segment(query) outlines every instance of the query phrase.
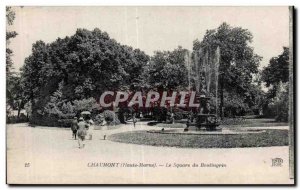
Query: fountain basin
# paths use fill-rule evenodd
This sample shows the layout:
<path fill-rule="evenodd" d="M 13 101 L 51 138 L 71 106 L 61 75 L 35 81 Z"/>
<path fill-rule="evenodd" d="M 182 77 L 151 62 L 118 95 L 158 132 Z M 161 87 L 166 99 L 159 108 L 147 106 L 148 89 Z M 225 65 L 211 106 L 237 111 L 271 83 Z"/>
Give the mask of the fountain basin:
<path fill-rule="evenodd" d="M 178 128 L 174 129 L 164 129 L 163 131 L 161 130 L 149 130 L 146 132 L 150 133 L 169 134 L 174 134 L 193 135 L 231 135 L 248 134 L 253 134 L 262 133 L 266 132 L 266 130 L 254 129 L 221 129 L 213 131 L 208 131 L 204 129 L 194 130 L 184 131 L 184 128 Z"/>

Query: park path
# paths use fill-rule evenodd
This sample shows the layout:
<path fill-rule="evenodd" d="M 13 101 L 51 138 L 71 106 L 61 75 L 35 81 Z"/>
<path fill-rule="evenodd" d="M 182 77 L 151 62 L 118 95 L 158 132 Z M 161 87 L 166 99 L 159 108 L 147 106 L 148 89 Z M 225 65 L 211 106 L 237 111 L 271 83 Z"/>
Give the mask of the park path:
<path fill-rule="evenodd" d="M 126 184 L 149 184 L 156 183 L 160 184 L 175 183 L 214 183 L 218 184 L 227 183 L 267 183 L 272 184 L 293 183 L 288 177 L 289 172 L 288 165 L 288 146 L 276 147 L 253 148 L 205 149 L 177 148 L 173 147 L 159 147 L 112 142 L 108 140 L 103 140 L 104 134 L 108 135 L 121 132 L 136 130 L 157 129 L 157 127 L 150 127 L 141 122 L 134 127 L 129 124 L 113 130 L 94 130 L 93 141 L 87 141 L 85 149 L 78 149 L 77 141 L 71 139 L 71 130 L 64 129 L 41 127 L 26 127 L 26 124 L 10 125 L 7 126 L 7 171 L 8 183 L 38 183 L 49 184 L 53 183 L 60 184 L 80 183 L 105 184 L 117 183 Z M 97 163 L 108 163 L 106 162 L 124 164 L 156 164 L 156 167 L 88 167 Z M 195 163 L 199 165 L 203 164 L 221 164 L 227 167 L 177 167 L 186 164 L 190 164 L 190 166 Z M 283 162 L 282 167 L 272 167 L 272 158 L 282 158 Z M 25 167 L 26 162 L 30 164 L 29 167 Z M 165 167 L 170 164 L 173 167 Z"/>

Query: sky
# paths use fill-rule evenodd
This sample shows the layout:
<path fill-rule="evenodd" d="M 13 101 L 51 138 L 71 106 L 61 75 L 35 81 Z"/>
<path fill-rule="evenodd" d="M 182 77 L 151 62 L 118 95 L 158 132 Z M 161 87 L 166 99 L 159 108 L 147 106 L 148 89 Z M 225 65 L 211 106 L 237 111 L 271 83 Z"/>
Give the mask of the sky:
<path fill-rule="evenodd" d="M 135 48 L 139 48 L 149 55 L 153 55 L 153 52 L 159 50 L 172 50 L 180 46 L 187 49 L 192 50 L 193 41 L 196 39 L 202 40 L 206 30 L 217 28 L 221 23 L 226 22 L 234 27 L 241 27 L 250 31 L 253 35 L 253 41 L 250 45 L 254 48 L 255 53 L 263 57 L 260 68 L 268 65 L 270 58 L 281 54 L 283 50 L 283 46 L 289 46 L 289 12 L 288 7 L 187 7 L 90 7 L 65 7 L 12 7 L 16 13 L 16 18 L 12 26 L 7 26 L 7 30 L 15 30 L 18 34 L 17 38 L 12 39 L 9 46 L 14 52 L 13 60 L 16 72 L 24 63 L 24 59 L 31 54 L 32 44 L 39 40 L 49 43 L 55 41 L 58 37 L 62 38 L 75 34 L 77 28 L 83 28 L 91 30 L 97 28 L 108 33 L 110 37 L 115 39 L 122 44 L 130 45 Z"/>

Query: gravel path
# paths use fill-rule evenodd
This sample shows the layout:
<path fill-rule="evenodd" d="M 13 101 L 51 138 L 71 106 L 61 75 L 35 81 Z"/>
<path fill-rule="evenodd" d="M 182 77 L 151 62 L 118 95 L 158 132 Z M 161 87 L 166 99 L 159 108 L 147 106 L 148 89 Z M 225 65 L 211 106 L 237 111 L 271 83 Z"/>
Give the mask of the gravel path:
<path fill-rule="evenodd" d="M 288 147 L 246 148 L 216 149 L 197 149 L 149 146 L 119 143 L 106 140 L 103 140 L 103 136 L 121 132 L 136 130 L 159 129 L 156 127 L 150 127 L 141 122 L 134 128 L 132 124 L 125 125 L 118 129 L 112 130 L 94 130 L 93 141 L 87 141 L 85 149 L 78 149 L 78 145 L 76 141 L 71 138 L 71 131 L 66 129 L 42 127 L 27 127 L 27 124 L 7 125 L 7 171 L 8 183 L 36 183 L 49 184 L 53 183 L 60 184 L 78 183 L 109 184 L 113 183 L 130 184 L 139 183 L 143 184 L 160 183 L 214 183 L 218 184 L 227 183 L 267 183 L 272 184 L 281 183 L 293 183 L 288 177 L 289 172 L 288 167 Z M 272 167 L 272 158 L 282 158 L 283 162 L 282 167 Z M 118 163 L 118 165 L 107 165 L 103 166 L 103 163 Z M 203 167 L 191 167 L 195 163 Z M 29 163 L 29 167 L 25 167 L 25 163 Z"/>

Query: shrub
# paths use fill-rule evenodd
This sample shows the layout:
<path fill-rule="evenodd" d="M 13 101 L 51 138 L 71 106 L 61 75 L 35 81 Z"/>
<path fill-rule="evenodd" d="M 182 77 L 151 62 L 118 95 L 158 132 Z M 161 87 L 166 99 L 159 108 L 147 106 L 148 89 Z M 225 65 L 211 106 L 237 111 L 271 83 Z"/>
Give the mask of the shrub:
<path fill-rule="evenodd" d="M 70 103 L 72 102 L 66 102 L 68 103 L 63 103 L 62 107 L 60 108 L 61 112 L 61 115 L 59 115 L 59 118 L 63 118 L 68 119 L 68 118 L 72 118 L 77 114 L 74 111 L 74 106 Z"/>
<path fill-rule="evenodd" d="M 61 83 L 57 91 L 56 90 L 50 98 L 45 107 L 40 109 L 41 110 L 36 110 L 36 113 L 33 113 L 31 120 L 31 123 L 40 125 L 53 126 L 59 126 L 63 125 L 58 121 L 61 119 L 67 119 L 72 118 L 75 116 L 74 107 L 71 102 L 66 102 L 66 101 L 62 99 L 62 86 L 63 84 Z"/>
<path fill-rule="evenodd" d="M 30 121 L 30 124 L 37 125 L 48 126 L 52 127 L 53 126 L 59 126 L 58 119 L 56 116 L 52 115 L 44 115 L 40 113 L 38 113 L 39 110 L 36 111 L 38 112 L 33 112 L 32 116 L 29 121 Z"/>
<path fill-rule="evenodd" d="M 77 116 L 83 111 L 88 111 L 95 114 L 99 111 L 100 107 L 94 98 L 90 98 L 79 100 L 70 101 L 70 99 L 67 99 L 65 95 L 63 94 L 64 90 L 64 85 L 65 87 L 63 80 L 59 84 L 58 89 L 49 97 L 42 98 L 37 102 L 35 102 L 34 107 L 30 104 L 26 105 L 29 115 L 31 115 L 30 119 L 30 123 L 39 125 L 54 126 L 69 126 L 68 122 L 61 121 L 64 119 L 70 119 L 77 115 Z"/>
<path fill-rule="evenodd" d="M 278 91 L 276 95 L 272 100 L 272 102 L 265 107 L 264 112 L 264 116 L 269 117 L 275 118 L 276 121 L 283 122 L 287 122 L 289 114 L 288 115 L 289 107 L 289 98 L 288 87 L 288 83 L 287 83 Z"/>
<path fill-rule="evenodd" d="M 120 122 L 117 116 L 114 112 L 109 110 L 105 110 L 103 113 L 105 119 L 108 125 L 116 125 L 120 124 Z"/>
<path fill-rule="evenodd" d="M 100 106 L 99 105 L 94 98 L 89 98 L 87 99 L 77 100 L 73 101 L 74 111 L 77 114 L 81 113 L 83 111 L 98 112 L 96 111 L 100 110 Z"/>
<path fill-rule="evenodd" d="M 73 119 L 62 119 L 58 120 L 58 123 L 59 127 L 68 128 L 70 128 L 72 125 Z"/>
<path fill-rule="evenodd" d="M 6 122 L 11 124 L 14 123 L 22 123 L 27 122 L 29 121 L 27 117 L 23 114 L 20 114 L 20 117 L 16 116 L 9 116 L 8 115 L 7 120 Z"/>
<path fill-rule="evenodd" d="M 289 108 L 288 93 L 284 94 L 282 94 L 280 98 L 278 99 L 280 100 L 275 101 L 274 106 L 275 111 L 276 109 L 276 115 L 275 120 L 281 122 L 287 122 L 288 120 L 289 113 L 288 115 Z"/>
<path fill-rule="evenodd" d="M 97 114 L 94 118 L 93 120 L 95 124 L 95 125 L 99 125 L 102 124 L 103 120 L 105 119 L 103 115 L 104 114 Z"/>
<path fill-rule="evenodd" d="M 227 117 L 244 116 L 248 111 L 249 113 L 250 109 L 248 105 L 244 101 L 244 97 L 240 97 L 240 95 L 234 93 L 228 94 L 230 93 L 225 93 L 224 98 L 224 116 Z"/>

